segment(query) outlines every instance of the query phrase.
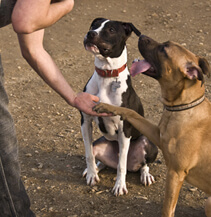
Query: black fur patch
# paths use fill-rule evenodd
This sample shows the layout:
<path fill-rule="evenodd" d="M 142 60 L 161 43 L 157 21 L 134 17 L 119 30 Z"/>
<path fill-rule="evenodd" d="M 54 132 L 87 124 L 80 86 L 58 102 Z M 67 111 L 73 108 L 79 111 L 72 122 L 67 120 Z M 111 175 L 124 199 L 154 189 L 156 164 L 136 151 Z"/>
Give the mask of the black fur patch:
<path fill-rule="evenodd" d="M 122 95 L 122 103 L 121 107 L 124 107 L 132 109 L 138 113 L 142 116 L 144 116 L 144 110 L 141 102 L 140 99 L 133 88 L 132 85 L 131 77 L 128 75 L 127 83 L 128 87 L 126 91 Z M 132 138 L 136 138 L 141 135 L 139 131 L 134 128 L 128 121 L 124 121 L 123 126 L 123 131 L 126 137 L 128 137 L 132 136 Z"/>
<path fill-rule="evenodd" d="M 80 110 L 81 118 L 81 124 L 82 126 L 84 122 L 84 118 L 82 112 Z"/>
<path fill-rule="evenodd" d="M 106 129 L 105 125 L 103 121 L 103 118 L 102 117 L 98 117 L 99 123 L 99 128 L 103 134 L 104 133 L 107 134 L 108 133 Z"/>
<path fill-rule="evenodd" d="M 152 142 L 148 141 L 148 144 L 145 148 L 146 153 L 145 157 L 147 165 L 149 163 L 150 163 L 154 162 L 156 158 L 158 153 L 158 149 L 157 146 L 155 146 Z"/>

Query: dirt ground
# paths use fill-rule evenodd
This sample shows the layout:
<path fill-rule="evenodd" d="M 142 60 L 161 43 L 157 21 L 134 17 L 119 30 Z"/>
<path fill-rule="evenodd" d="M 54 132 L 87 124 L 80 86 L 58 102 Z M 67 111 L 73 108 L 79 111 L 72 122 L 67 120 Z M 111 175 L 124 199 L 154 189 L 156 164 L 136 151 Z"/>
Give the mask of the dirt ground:
<path fill-rule="evenodd" d="M 105 216 L 109 217 L 136 216 L 152 217 L 160 216 L 164 195 L 166 169 L 164 160 L 160 151 L 155 163 L 150 165 L 150 170 L 156 179 L 156 183 L 149 187 L 141 186 L 139 180 L 139 173 L 127 173 L 128 196 L 114 197 L 111 191 L 115 181 L 116 171 L 108 168 L 100 173 L 101 182 L 93 188 L 87 186 L 82 174 L 85 168 L 84 147 L 80 130 L 80 114 L 76 109 L 69 106 L 53 91 L 45 84 L 27 64 L 21 56 L 17 38 L 10 25 L 0 30 L 0 46 L 5 73 L 5 82 L 10 100 L 10 109 L 15 121 L 19 145 L 20 160 L 22 171 L 22 177 L 31 200 L 32 208 L 38 217 L 72 217 Z M 75 91 L 81 91 L 94 70 L 94 58 L 91 54 L 86 52 L 83 46 L 83 39 L 93 19 L 100 17 L 127 22 L 131 22 L 145 34 L 161 42 L 169 40 L 177 41 L 198 55 L 206 57 L 211 64 L 211 0 L 180 0 L 176 1 L 162 0 L 110 0 L 106 1 L 102 0 L 81 0 L 75 2 L 74 10 L 53 26 L 46 30 L 44 46 L 52 56 Z M 143 75 L 139 75 L 132 79 L 135 88 L 143 103 L 146 117 L 154 123 L 158 123 L 162 112 L 162 105 L 160 101 L 160 89 L 157 81 Z M 205 217 L 204 208 L 206 196 L 203 192 L 185 183 L 182 188 L 176 210 L 176 217 Z M 134 58 L 140 57 L 137 46 L 138 38 L 133 34 L 127 41 L 129 67 Z M 211 101 L 211 79 L 206 79 L 206 95 Z M 95 127 L 94 138 L 99 138 L 99 132 Z"/>

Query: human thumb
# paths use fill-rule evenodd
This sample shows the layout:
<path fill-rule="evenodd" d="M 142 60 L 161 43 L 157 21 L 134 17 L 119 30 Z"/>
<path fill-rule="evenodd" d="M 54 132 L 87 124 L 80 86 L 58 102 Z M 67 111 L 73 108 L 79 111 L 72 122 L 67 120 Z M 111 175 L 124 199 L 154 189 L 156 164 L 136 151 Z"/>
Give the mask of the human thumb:
<path fill-rule="evenodd" d="M 98 103 L 100 99 L 99 98 L 99 97 L 92 95 L 92 100 L 97 103 L 97 101 Z"/>

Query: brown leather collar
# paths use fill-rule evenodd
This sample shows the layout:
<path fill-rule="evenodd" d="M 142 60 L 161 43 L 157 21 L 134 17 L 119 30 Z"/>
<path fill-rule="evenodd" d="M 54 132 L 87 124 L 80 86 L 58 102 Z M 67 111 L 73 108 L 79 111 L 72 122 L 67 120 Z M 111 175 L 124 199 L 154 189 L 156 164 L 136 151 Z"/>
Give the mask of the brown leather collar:
<path fill-rule="evenodd" d="M 123 66 L 117 69 L 110 70 L 106 70 L 105 68 L 105 70 L 97 68 L 96 66 L 95 69 L 99 76 L 104 77 L 118 77 L 120 72 L 124 71 L 124 70 L 127 66 L 127 64 L 124 64 Z"/>
<path fill-rule="evenodd" d="M 164 105 L 164 108 L 169 111 L 181 111 L 189 109 L 194 107 L 200 104 L 204 101 L 205 97 L 204 94 L 202 97 L 195 101 L 191 103 L 183 105 L 173 106 L 168 106 Z"/>

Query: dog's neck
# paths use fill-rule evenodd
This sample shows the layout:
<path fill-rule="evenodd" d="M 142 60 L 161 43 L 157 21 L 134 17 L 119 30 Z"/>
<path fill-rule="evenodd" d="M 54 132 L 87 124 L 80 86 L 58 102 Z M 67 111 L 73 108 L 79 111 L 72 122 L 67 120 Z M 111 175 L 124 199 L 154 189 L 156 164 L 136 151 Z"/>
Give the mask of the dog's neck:
<path fill-rule="evenodd" d="M 164 105 L 169 106 L 177 106 L 190 104 L 195 101 L 199 99 L 203 96 L 205 92 L 205 88 L 204 85 L 201 85 L 201 81 L 195 80 L 196 81 L 192 81 L 186 80 L 183 85 L 181 83 L 181 87 L 180 89 L 178 84 L 178 86 L 171 89 L 161 89 L 162 94 L 162 98 L 161 100 Z"/>
<path fill-rule="evenodd" d="M 96 67 L 100 69 L 110 70 L 117 69 L 121 67 L 125 64 L 127 63 L 127 50 L 126 45 L 120 56 L 116 58 L 112 58 L 108 57 L 106 58 L 101 55 L 96 55 L 95 58 L 95 62 L 94 62 Z"/>

